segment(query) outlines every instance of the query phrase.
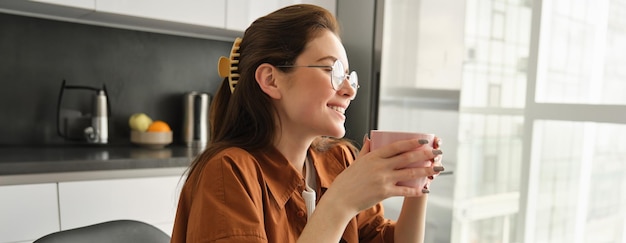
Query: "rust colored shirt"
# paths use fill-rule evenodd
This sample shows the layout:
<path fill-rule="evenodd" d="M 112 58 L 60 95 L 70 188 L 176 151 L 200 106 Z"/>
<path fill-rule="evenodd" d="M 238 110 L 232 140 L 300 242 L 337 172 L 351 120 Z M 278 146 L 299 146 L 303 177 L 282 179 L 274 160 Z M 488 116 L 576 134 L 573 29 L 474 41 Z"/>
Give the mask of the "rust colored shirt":
<path fill-rule="evenodd" d="M 277 149 L 252 154 L 239 148 L 229 148 L 217 153 L 197 174 L 197 187 L 194 189 L 190 179 L 184 185 L 180 196 L 171 243 L 194 242 L 274 242 L 278 243 L 295 242 L 305 226 L 307 219 L 305 203 L 301 193 L 304 189 L 304 178 Z M 393 242 L 394 222 L 384 218 L 381 203 L 361 212 L 349 222 L 342 237 L 342 242 Z M 322 153 L 310 148 L 309 153 L 317 172 L 317 189 L 318 201 L 336 177 L 340 173 L 354 160 L 355 155 L 346 145 L 337 145 Z"/>

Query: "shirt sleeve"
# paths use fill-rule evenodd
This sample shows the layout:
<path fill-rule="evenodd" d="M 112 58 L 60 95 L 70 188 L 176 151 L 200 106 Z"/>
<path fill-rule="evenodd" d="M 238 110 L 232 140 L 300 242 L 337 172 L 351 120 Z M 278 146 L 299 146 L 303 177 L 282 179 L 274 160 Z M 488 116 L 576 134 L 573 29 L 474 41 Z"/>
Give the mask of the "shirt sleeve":
<path fill-rule="evenodd" d="M 359 230 L 359 242 L 368 242 L 372 243 L 377 242 L 394 242 L 395 222 L 391 220 L 384 218 L 383 207 L 381 202 L 373 207 L 363 211 L 358 214 L 356 218 Z"/>
<path fill-rule="evenodd" d="M 368 242 L 372 243 L 381 242 L 379 243 L 388 242 L 394 242 L 395 221 L 384 218 L 384 209 L 382 203 L 378 203 L 372 207 L 361 212 L 355 217 L 358 230 L 358 234 L 359 242 Z M 342 146 L 342 153 L 346 162 L 346 166 L 348 166 L 356 159 L 358 152 L 354 147 L 348 146 Z"/>

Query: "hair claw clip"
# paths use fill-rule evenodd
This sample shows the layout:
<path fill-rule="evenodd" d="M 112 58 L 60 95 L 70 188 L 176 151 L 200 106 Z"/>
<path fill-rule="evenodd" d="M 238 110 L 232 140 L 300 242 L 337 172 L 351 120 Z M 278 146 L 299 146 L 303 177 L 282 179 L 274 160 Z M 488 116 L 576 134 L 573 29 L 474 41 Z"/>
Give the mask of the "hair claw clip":
<path fill-rule="evenodd" d="M 238 37 L 235 40 L 231 49 L 230 56 L 229 58 L 222 56 L 219 58 L 218 65 L 218 73 L 220 77 L 224 78 L 228 77 L 230 90 L 233 94 L 236 84 L 238 83 L 240 76 L 238 68 L 240 54 L 239 49 L 242 39 Z"/>

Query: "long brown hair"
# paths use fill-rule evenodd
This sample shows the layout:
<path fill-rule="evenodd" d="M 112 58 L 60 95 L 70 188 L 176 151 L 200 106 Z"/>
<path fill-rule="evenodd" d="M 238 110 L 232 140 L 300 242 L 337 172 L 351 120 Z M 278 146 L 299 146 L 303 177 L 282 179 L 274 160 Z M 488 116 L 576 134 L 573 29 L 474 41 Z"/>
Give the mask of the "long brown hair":
<path fill-rule="evenodd" d="M 318 35 L 324 30 L 328 30 L 339 36 L 339 26 L 334 16 L 322 7 L 306 4 L 301 4 L 285 7 L 258 19 L 251 24 L 245 32 L 239 47 L 240 54 L 239 63 L 239 80 L 232 95 L 226 78 L 222 83 L 213 100 L 211 108 L 211 142 L 205 151 L 194 160 L 188 171 L 190 177 L 199 171 L 210 158 L 223 149 L 230 147 L 239 147 L 250 152 L 261 150 L 272 146 L 276 138 L 276 124 L 278 124 L 275 107 L 271 104 L 271 98 L 261 90 L 255 79 L 255 73 L 258 66 L 264 63 L 275 65 L 286 65 L 293 64 L 296 59 L 303 51 L 307 43 Z"/>

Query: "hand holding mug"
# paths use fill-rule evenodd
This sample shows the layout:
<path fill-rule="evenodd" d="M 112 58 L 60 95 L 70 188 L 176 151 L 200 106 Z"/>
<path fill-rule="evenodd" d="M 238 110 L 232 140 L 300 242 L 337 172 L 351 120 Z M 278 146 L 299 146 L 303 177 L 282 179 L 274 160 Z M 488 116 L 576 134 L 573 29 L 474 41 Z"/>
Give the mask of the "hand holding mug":
<path fill-rule="evenodd" d="M 375 130 L 370 131 L 371 147 L 371 151 L 394 142 L 413 139 L 419 140 L 422 144 L 431 146 L 435 149 L 438 149 L 438 140 L 434 134 L 410 132 L 387 131 Z M 412 163 L 403 168 L 428 167 L 436 166 L 435 170 L 444 169 L 441 166 L 441 154 L 438 154 L 434 159 Z M 422 177 L 415 180 L 405 181 L 399 181 L 397 185 L 419 188 L 423 188 L 427 190 L 427 186 L 432 178 L 426 177 Z M 433 150 L 439 152 L 439 150 Z"/>

